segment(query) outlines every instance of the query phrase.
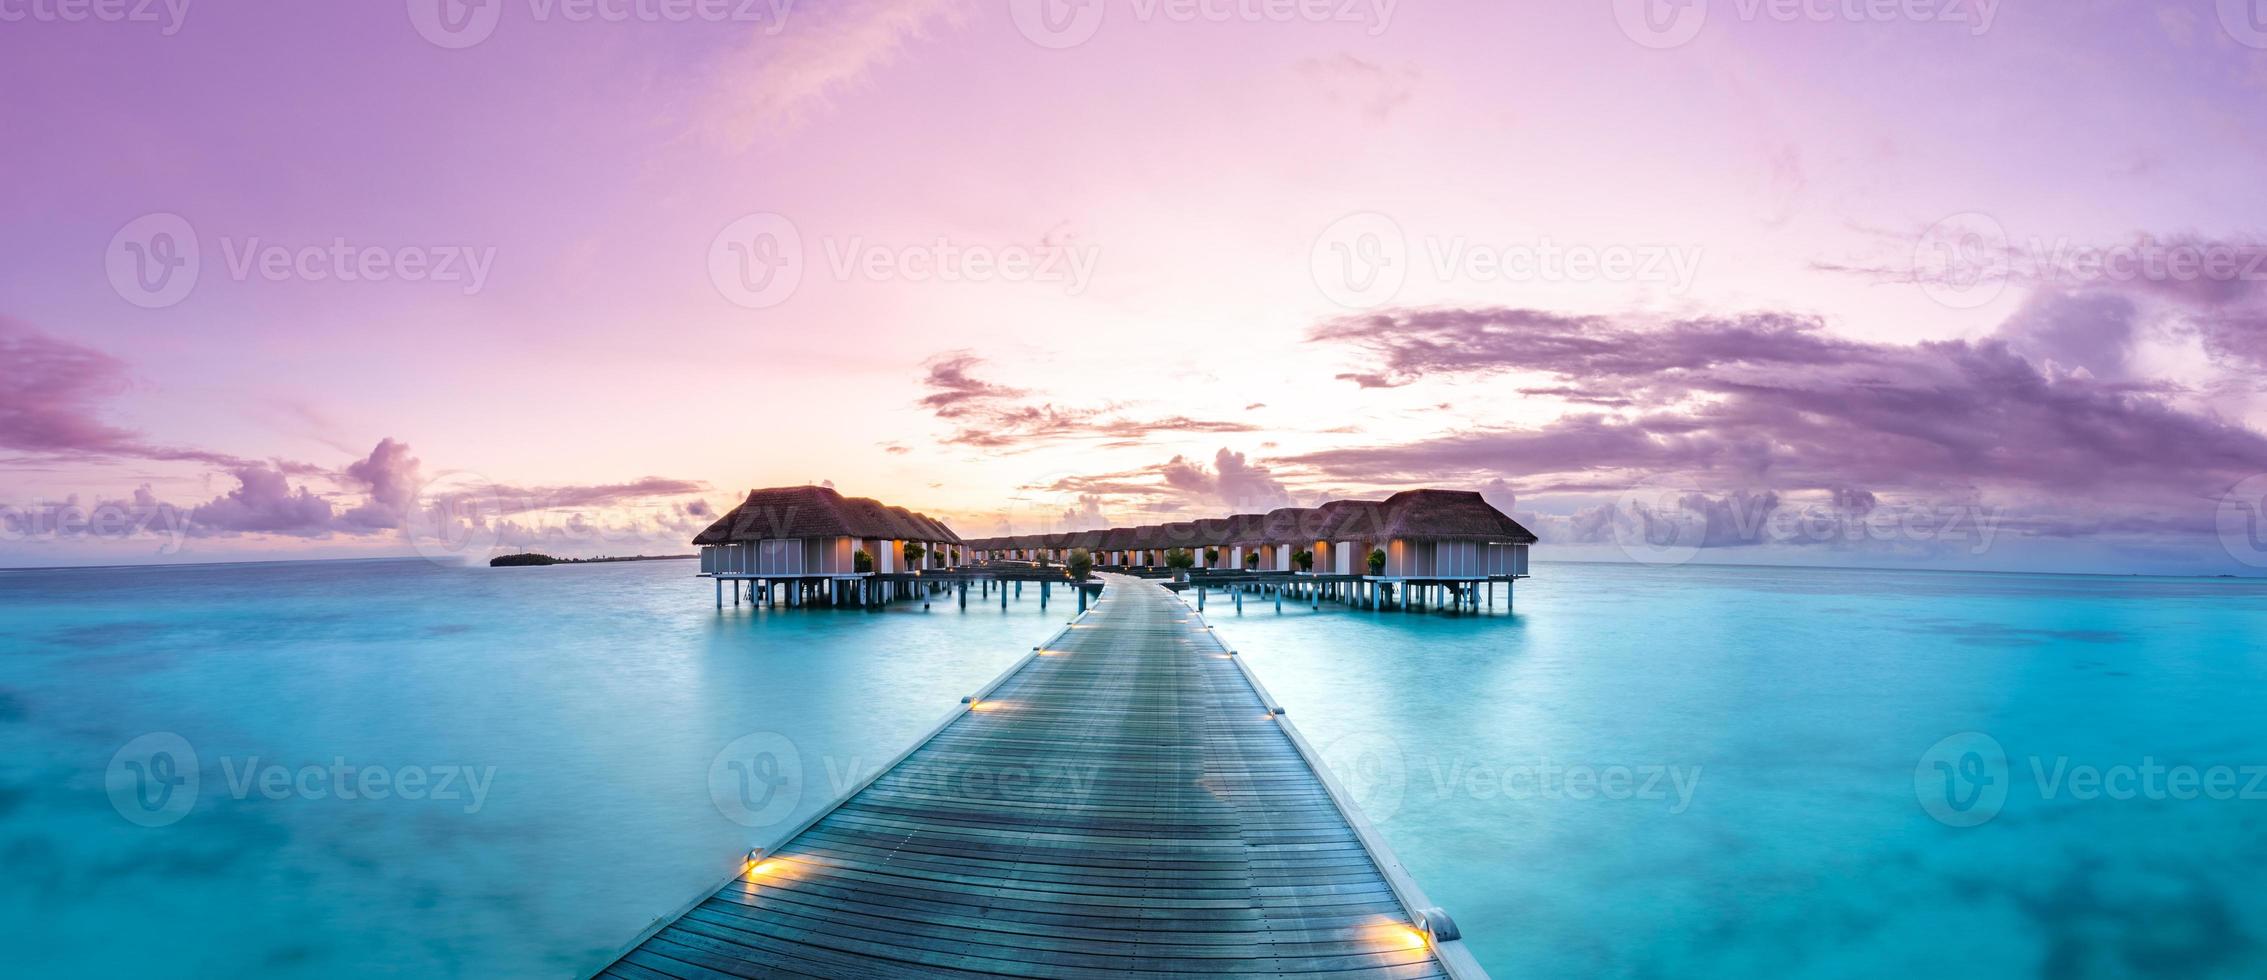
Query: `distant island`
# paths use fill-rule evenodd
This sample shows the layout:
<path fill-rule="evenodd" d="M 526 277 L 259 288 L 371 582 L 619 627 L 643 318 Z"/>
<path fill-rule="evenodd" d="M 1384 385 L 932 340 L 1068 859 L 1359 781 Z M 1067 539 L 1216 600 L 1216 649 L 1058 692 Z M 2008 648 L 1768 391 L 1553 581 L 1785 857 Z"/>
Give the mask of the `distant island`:
<path fill-rule="evenodd" d="M 520 553 L 493 557 L 489 563 L 491 567 L 542 566 L 560 564 L 581 564 L 694 559 L 696 555 L 624 556 L 563 559 L 537 553 Z"/>

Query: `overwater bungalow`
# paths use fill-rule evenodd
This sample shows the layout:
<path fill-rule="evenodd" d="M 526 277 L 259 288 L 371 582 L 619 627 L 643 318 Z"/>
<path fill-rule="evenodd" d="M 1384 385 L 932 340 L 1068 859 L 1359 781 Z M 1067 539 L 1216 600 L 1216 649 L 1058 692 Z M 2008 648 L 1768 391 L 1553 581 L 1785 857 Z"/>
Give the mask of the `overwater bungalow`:
<path fill-rule="evenodd" d="M 727 581 L 737 602 L 743 581 L 751 590 L 791 583 L 799 597 L 807 592 L 833 601 L 874 601 L 881 593 L 865 584 L 872 577 L 904 574 L 954 564 L 962 541 L 949 527 L 924 515 L 866 498 L 846 498 L 829 487 L 806 486 L 752 490 L 746 499 L 693 538 L 700 551 L 700 572 L 716 581 L 720 606 Z M 908 545 L 918 545 L 919 559 L 908 561 Z"/>

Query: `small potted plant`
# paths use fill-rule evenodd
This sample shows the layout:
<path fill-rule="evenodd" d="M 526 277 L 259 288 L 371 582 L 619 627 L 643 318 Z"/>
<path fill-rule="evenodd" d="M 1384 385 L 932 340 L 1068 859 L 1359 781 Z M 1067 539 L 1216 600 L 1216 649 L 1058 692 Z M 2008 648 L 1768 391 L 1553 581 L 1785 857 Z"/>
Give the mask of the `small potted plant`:
<path fill-rule="evenodd" d="M 873 556 L 862 548 L 855 551 L 853 557 L 854 572 L 862 574 L 871 573 L 874 567 Z"/>
<path fill-rule="evenodd" d="M 1247 570 L 1255 570 L 1259 563 L 1259 557 L 1258 552 L 1254 551 L 1245 553 L 1243 557 L 1245 566 Z"/>
<path fill-rule="evenodd" d="M 919 569 L 922 561 L 927 552 L 924 546 L 916 542 L 907 541 L 903 546 L 902 553 L 908 569 Z"/>
<path fill-rule="evenodd" d="M 1382 549 L 1374 549 L 1367 555 L 1367 564 L 1370 575 L 1375 576 L 1381 575 L 1385 568 L 1387 561 L 1387 554 Z"/>
<path fill-rule="evenodd" d="M 1311 573 L 1315 557 L 1311 551 L 1301 550 L 1294 554 L 1293 561 L 1299 567 L 1300 571 Z"/>
<path fill-rule="evenodd" d="M 1219 549 L 1215 547 L 1205 549 L 1205 567 L 1209 569 L 1218 568 L 1221 560 L 1221 553 Z"/>
<path fill-rule="evenodd" d="M 1067 566 L 1070 577 L 1075 581 L 1085 581 L 1090 578 L 1094 562 L 1091 555 L 1086 549 L 1073 549 L 1067 557 Z"/>
<path fill-rule="evenodd" d="M 1188 571 L 1195 563 L 1194 555 L 1186 549 L 1176 547 L 1167 551 L 1165 555 L 1165 563 L 1168 568 L 1173 570 L 1176 581 L 1188 581 Z"/>

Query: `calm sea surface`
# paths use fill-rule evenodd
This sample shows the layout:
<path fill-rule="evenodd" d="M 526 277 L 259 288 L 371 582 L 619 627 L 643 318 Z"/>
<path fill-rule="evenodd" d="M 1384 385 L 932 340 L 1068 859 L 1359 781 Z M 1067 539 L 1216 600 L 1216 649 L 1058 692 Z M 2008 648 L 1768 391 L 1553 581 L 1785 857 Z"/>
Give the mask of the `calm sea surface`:
<path fill-rule="evenodd" d="M 2267 585 L 2233 581 L 1543 564 L 1509 611 L 1404 614 L 1210 600 L 1206 615 L 1251 663 L 1496 977 L 2240 977 L 2267 970 Z M 886 612 L 714 609 L 710 589 L 685 562 L 517 569 L 450 569 L 409 561 L 0 573 L 0 956 L 24 973 L 559 976 L 591 971 L 643 927 L 729 874 L 739 850 L 819 806 L 839 784 L 889 757 L 1075 611 L 1066 598 L 896 604 Z M 726 745 L 753 736 L 802 775 L 766 800 L 736 798 L 715 767 Z"/>

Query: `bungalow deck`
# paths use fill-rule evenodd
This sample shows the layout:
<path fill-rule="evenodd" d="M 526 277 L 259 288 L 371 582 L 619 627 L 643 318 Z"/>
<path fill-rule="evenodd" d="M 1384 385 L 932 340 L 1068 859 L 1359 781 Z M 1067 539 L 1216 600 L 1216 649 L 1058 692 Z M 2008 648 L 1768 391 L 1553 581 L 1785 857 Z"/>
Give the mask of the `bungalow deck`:
<path fill-rule="evenodd" d="M 600 975 L 623 978 L 1010 976 L 1039 978 L 1170 977 L 1221 973 L 1356 978 L 1484 977 L 1448 918 L 1429 903 L 1254 676 L 1189 606 L 1155 584 L 1111 575 L 1104 598 L 943 721 L 928 738 L 751 860 L 744 872 L 638 940 Z"/>

